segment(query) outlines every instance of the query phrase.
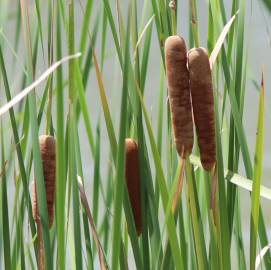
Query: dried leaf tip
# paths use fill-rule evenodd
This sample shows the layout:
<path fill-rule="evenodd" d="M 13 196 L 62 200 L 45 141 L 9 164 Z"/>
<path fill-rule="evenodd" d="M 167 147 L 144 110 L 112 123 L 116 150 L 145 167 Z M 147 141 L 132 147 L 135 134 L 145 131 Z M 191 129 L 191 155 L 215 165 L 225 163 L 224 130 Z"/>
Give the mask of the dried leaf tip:
<path fill-rule="evenodd" d="M 174 0 L 173 0 L 169 2 L 169 8 L 172 10 L 176 10 L 176 4 Z"/>

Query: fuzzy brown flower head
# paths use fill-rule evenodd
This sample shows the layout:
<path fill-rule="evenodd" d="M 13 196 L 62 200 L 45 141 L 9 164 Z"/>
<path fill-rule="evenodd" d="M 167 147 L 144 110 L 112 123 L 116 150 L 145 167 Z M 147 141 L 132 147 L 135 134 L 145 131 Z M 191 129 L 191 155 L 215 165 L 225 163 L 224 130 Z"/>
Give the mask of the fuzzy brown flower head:
<path fill-rule="evenodd" d="M 190 154 L 192 150 L 194 138 L 193 131 L 192 113 L 191 102 L 189 79 L 189 73 L 187 67 L 187 54 L 186 45 L 184 39 L 176 35 L 168 37 L 165 43 L 165 49 L 166 71 L 170 106 L 172 123 L 174 135 L 174 139 L 177 151 L 180 157 L 184 158 L 186 154 Z"/>
<path fill-rule="evenodd" d="M 129 197 L 133 214 L 134 219 L 136 227 L 137 235 L 140 235 L 142 230 L 141 215 L 140 189 L 140 180 L 139 161 L 138 146 L 135 140 L 131 139 L 132 138 L 127 138 L 125 141 L 125 169 L 126 183 Z"/>
<path fill-rule="evenodd" d="M 40 148 L 41 156 L 43 171 L 45 187 L 47 207 L 48 212 L 49 224 L 50 228 L 53 223 L 54 215 L 54 208 L 55 186 L 55 173 L 56 169 L 55 146 L 55 141 L 54 137 L 47 135 L 41 135 L 39 138 L 39 144 Z M 38 211 L 37 200 L 36 183 L 36 179 L 34 180 L 33 201 L 33 219 L 37 222 L 39 218 Z"/>
<path fill-rule="evenodd" d="M 213 89 L 211 72 L 210 68 L 209 59 L 207 52 L 204 48 L 194 48 L 189 51 L 188 56 L 188 62 L 190 78 L 190 84 L 192 99 L 192 103 L 194 119 L 198 138 L 198 143 L 199 145 L 201 162 L 205 170 L 211 170 L 214 166 L 216 162 L 216 153 L 215 130 L 214 104 L 213 95 Z"/>

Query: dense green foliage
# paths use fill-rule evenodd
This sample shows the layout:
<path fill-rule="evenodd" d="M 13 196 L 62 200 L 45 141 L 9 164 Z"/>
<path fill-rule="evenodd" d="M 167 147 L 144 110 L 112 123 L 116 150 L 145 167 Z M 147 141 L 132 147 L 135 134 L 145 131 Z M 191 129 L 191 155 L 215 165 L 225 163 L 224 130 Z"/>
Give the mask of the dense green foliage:
<path fill-rule="evenodd" d="M 266 220 L 269 213 L 262 210 L 261 197 L 271 201 L 271 190 L 262 185 L 262 174 L 264 121 L 264 78 L 257 83 L 259 101 L 255 103 L 257 133 L 253 157 L 249 151 L 247 136 L 243 125 L 248 67 L 248 47 L 246 40 L 247 0 L 227 1 L 231 9 L 227 10 L 223 0 L 204 1 L 206 8 L 207 28 L 206 41 L 201 42 L 198 0 L 175 1 L 163 0 L 122 1 L 64 0 L 0 0 L 0 8 L 0 204 L 0 269 L 37 269 L 38 257 L 37 246 L 37 228 L 32 216 L 32 183 L 35 173 L 42 230 L 43 247 L 46 269 L 222 269 L 255 269 L 256 257 L 269 242 Z M 167 37 L 174 34 L 184 35 L 188 30 L 187 47 L 206 47 L 211 58 L 214 93 L 216 137 L 216 166 L 214 171 L 206 172 L 200 164 L 196 137 L 192 154 L 184 160 L 179 160 L 174 144 L 167 93 L 165 70 L 164 42 Z M 128 136 L 138 141 L 141 185 L 142 235 L 137 235 L 125 182 L 125 140 Z M 38 136 L 45 133 L 56 137 L 56 172 L 55 217 L 53 225 L 49 230 L 44 179 L 38 141 Z M 73 55 L 78 52 L 82 54 L 65 60 L 46 74 L 43 81 L 6 111 L 1 110 L 18 92 L 38 79 L 40 74 L 67 55 Z M 241 195 L 240 190 L 245 191 L 251 199 L 247 203 L 251 210 L 251 216 L 244 217 L 240 208 Z M 268 249 L 260 263 L 261 269 L 271 269 L 271 255 Z M 151 75 L 154 65 L 160 65 L 160 78 Z M 262 6 L 271 11 L 270 1 L 264 0 Z M 250 223 L 250 232 L 243 229 L 243 222 Z M 10 25 L 12 32 L 7 34 L 5 25 Z M 160 84 L 157 88 L 151 87 L 154 80 Z M 185 1 L 188 9 L 184 11 L 182 5 Z M 187 19 L 179 18 L 187 11 Z M 244 169 L 245 175 L 241 176 L 240 167 Z M 147 104 L 155 105 L 155 112 Z"/>

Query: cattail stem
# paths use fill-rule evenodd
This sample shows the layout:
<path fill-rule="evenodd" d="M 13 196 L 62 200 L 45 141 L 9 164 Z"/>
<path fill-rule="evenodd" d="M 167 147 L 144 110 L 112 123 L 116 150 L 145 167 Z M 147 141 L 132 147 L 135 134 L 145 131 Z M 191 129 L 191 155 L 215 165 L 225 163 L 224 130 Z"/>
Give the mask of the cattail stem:
<path fill-rule="evenodd" d="M 37 223 L 37 233 L 38 249 L 38 270 L 45 270 L 44 254 L 43 249 L 42 232 L 42 226 L 40 220 L 40 218 L 38 218 Z"/>
<path fill-rule="evenodd" d="M 179 162 L 180 162 L 179 176 L 177 182 L 176 186 L 176 190 L 173 198 L 172 205 L 171 209 L 174 215 L 174 218 L 178 218 L 177 217 L 178 212 L 176 212 L 176 208 L 177 208 L 180 197 L 182 191 L 184 175 L 185 161 L 185 159 L 180 158 Z M 165 253 L 164 257 L 162 261 L 162 267 L 159 269 L 167 269 L 168 267 L 168 260 L 170 252 L 170 248 L 169 239 L 167 239 L 165 247 Z M 175 181 L 174 182 L 175 184 Z M 175 185 L 174 186 L 175 188 Z"/>
<path fill-rule="evenodd" d="M 198 29 L 197 16 L 196 5 L 195 0 L 191 0 L 189 1 L 190 5 L 190 14 L 191 20 L 192 32 L 194 40 L 195 47 L 199 47 L 199 34 Z"/>
<path fill-rule="evenodd" d="M 211 192 L 210 203 L 210 207 L 213 213 L 213 216 L 215 224 L 216 224 L 216 195 L 217 183 L 217 179 L 215 171 L 215 167 L 214 167 L 211 173 Z"/>
<path fill-rule="evenodd" d="M 194 175 L 193 166 L 190 162 L 189 157 L 187 157 L 186 160 L 185 172 L 186 176 L 187 199 L 187 205 L 188 205 L 191 217 L 194 240 L 195 251 L 197 260 L 198 268 L 199 269 L 201 270 L 208 269 L 207 256 L 205 250 L 201 248 L 201 244 L 199 244 L 204 242 L 204 234 L 202 230 L 202 222 L 199 216 L 198 198 L 197 196 L 196 185 Z"/>
<path fill-rule="evenodd" d="M 179 175 L 177 184 L 176 189 L 173 200 L 172 207 L 173 214 L 175 214 L 176 208 L 178 204 L 179 198 L 182 191 L 183 183 L 184 170 L 185 164 L 185 159 L 180 159 L 180 167 L 181 165 L 180 173 Z"/>
<path fill-rule="evenodd" d="M 172 35 L 175 35 L 176 33 L 176 2 L 177 1 L 174 0 L 170 1 L 169 6 L 169 7 L 171 11 L 171 17 L 172 31 Z"/>

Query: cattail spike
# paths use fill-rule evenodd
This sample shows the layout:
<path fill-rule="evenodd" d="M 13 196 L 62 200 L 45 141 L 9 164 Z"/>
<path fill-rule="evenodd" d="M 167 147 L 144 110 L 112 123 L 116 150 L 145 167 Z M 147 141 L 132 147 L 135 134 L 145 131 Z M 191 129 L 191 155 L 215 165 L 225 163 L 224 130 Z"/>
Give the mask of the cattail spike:
<path fill-rule="evenodd" d="M 46 198 L 48 214 L 49 222 L 49 226 L 53 225 L 54 213 L 54 208 L 55 186 L 55 171 L 56 167 L 55 160 L 55 141 L 54 137 L 46 135 L 41 135 L 39 138 L 39 143 L 41 155 L 43 170 L 45 186 Z M 38 213 L 37 199 L 36 188 L 36 180 L 34 181 L 33 200 L 33 218 L 37 223 L 39 218 Z"/>
<path fill-rule="evenodd" d="M 126 167 L 125 171 L 126 179 L 126 183 L 130 201 L 134 219 L 137 233 L 137 235 L 140 235 L 142 231 L 141 217 L 141 213 L 140 190 L 140 176 L 139 165 L 138 146 L 135 140 L 128 138 L 125 141 L 125 151 L 126 157 L 125 161 Z"/>
<path fill-rule="evenodd" d="M 193 146 L 193 130 L 192 113 L 190 92 L 189 85 L 189 73 L 187 67 L 187 54 L 186 45 L 184 39 L 176 35 L 168 37 L 165 43 L 165 49 L 166 71 L 170 104 L 172 123 L 174 134 L 174 139 L 176 147 L 178 154 L 181 158 L 185 158 L 186 155 L 191 153 Z"/>
<path fill-rule="evenodd" d="M 200 152 L 201 163 L 202 163 L 204 169 L 208 171 L 212 170 L 216 162 L 216 153 L 215 130 L 214 105 L 212 79 L 209 61 L 209 58 L 207 52 L 204 48 L 198 48 L 194 49 L 191 49 L 188 54 L 188 62 L 190 78 L 190 84 L 192 100 L 193 111 L 195 124 L 198 137 L 198 141 Z"/>

